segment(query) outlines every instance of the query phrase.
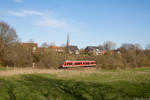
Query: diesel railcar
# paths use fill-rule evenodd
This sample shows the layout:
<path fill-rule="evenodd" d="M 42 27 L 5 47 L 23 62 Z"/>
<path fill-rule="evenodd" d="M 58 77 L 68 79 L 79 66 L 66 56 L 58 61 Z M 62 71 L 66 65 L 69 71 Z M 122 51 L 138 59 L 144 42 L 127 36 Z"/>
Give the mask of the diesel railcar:
<path fill-rule="evenodd" d="M 60 67 L 61 68 L 65 68 L 78 67 L 91 67 L 96 66 L 96 61 L 66 61 L 62 62 L 62 63 Z"/>

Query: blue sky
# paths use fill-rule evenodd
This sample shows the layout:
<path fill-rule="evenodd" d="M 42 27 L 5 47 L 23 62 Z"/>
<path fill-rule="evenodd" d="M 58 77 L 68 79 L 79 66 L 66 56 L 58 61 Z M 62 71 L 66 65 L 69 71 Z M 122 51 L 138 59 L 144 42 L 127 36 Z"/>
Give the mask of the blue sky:
<path fill-rule="evenodd" d="M 108 40 L 116 42 L 119 47 L 123 43 L 140 43 L 144 48 L 148 44 L 150 44 L 150 0 L 0 0 L 0 21 L 6 22 L 10 25 L 15 28 L 19 37 L 21 41 L 26 42 L 32 39 L 40 45 L 44 42 L 50 43 L 54 41 L 56 45 L 60 46 L 66 43 L 67 34 L 71 35 L 70 36 L 70 41 L 72 45 L 77 45 L 81 48 L 85 47 L 89 45 L 96 45 L 103 44 L 103 42 Z"/>

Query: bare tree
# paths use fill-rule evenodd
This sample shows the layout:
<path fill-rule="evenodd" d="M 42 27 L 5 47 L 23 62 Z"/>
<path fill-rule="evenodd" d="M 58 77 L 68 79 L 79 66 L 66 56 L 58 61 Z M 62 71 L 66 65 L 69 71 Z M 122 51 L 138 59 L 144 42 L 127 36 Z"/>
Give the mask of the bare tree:
<path fill-rule="evenodd" d="M 150 50 L 150 44 L 147 44 L 146 47 L 147 50 Z"/>
<path fill-rule="evenodd" d="M 111 41 L 105 41 L 103 44 L 104 49 L 107 50 L 114 50 L 116 47 L 116 43 Z"/>
<path fill-rule="evenodd" d="M 23 47 L 19 42 L 18 40 L 19 40 L 15 30 L 7 24 L 4 22 L 0 22 L 0 57 L 3 65 L 16 66 L 24 66 L 28 65 L 32 63 L 32 56 L 28 49 Z"/>
<path fill-rule="evenodd" d="M 61 44 L 61 47 L 66 47 L 66 44 Z"/>
<path fill-rule="evenodd" d="M 125 43 L 123 43 L 120 48 L 126 50 L 131 50 L 135 48 L 133 44 Z"/>
<path fill-rule="evenodd" d="M 41 47 L 44 48 L 48 48 L 50 46 L 45 42 L 43 43 L 42 43 Z"/>
<path fill-rule="evenodd" d="M 30 43 L 34 43 L 34 40 L 33 39 L 29 39 L 28 43 L 29 42 Z"/>
<path fill-rule="evenodd" d="M 55 42 L 51 42 L 50 45 L 51 46 L 56 46 Z"/>
<path fill-rule="evenodd" d="M 125 50 L 142 50 L 142 46 L 140 44 L 136 43 L 136 44 L 125 43 L 123 44 L 122 44 L 121 48 Z"/>
<path fill-rule="evenodd" d="M 100 50 L 104 50 L 104 46 L 102 45 L 98 45 L 98 46 Z"/>
<path fill-rule="evenodd" d="M 138 50 L 142 50 L 142 46 L 140 44 L 136 43 L 137 44 L 134 44 L 135 49 Z"/>
<path fill-rule="evenodd" d="M 18 37 L 15 30 L 7 24 L 4 22 L 0 22 L 0 55 L 2 60 L 3 58 L 4 53 L 9 49 L 7 49 L 9 46 L 10 45 L 17 42 L 18 41 Z"/>

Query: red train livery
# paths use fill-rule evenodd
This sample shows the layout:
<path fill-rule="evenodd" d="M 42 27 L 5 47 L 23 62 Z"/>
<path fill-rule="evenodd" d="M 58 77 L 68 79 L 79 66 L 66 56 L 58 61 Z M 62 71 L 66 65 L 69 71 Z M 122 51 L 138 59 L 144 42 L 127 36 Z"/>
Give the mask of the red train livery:
<path fill-rule="evenodd" d="M 65 61 L 61 64 L 61 68 L 65 68 L 74 67 L 89 67 L 96 66 L 96 61 Z"/>

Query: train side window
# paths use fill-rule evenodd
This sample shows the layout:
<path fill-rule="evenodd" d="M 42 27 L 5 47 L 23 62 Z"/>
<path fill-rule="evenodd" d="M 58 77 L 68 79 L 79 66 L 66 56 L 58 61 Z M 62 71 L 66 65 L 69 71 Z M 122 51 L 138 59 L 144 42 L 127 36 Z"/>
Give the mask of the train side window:
<path fill-rule="evenodd" d="M 72 65 L 72 63 L 67 63 L 67 65 Z"/>
<path fill-rule="evenodd" d="M 89 62 L 86 62 L 86 64 L 89 64 Z"/>
<path fill-rule="evenodd" d="M 80 63 L 75 63 L 75 65 L 80 65 Z"/>

